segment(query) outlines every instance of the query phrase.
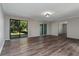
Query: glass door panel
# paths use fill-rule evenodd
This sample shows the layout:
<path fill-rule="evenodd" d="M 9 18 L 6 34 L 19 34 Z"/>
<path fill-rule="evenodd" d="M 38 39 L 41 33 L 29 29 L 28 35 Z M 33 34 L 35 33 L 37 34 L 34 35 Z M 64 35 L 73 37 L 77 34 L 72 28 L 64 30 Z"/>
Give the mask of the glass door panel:
<path fill-rule="evenodd" d="M 10 39 L 18 38 L 23 37 L 27 37 L 28 33 L 28 21 L 26 20 L 20 20 L 10 19 Z"/>
<path fill-rule="evenodd" d="M 47 33 L 47 24 L 44 24 L 44 35 L 48 34 Z"/>
<path fill-rule="evenodd" d="M 19 38 L 19 33 L 20 35 L 19 31 L 19 27 L 18 29 L 19 25 L 19 21 L 17 20 L 11 19 L 10 22 L 10 37 L 11 39 L 15 38 Z"/>
<path fill-rule="evenodd" d="M 20 28 L 19 26 L 20 29 L 19 34 L 20 32 L 20 37 L 27 37 L 28 31 L 28 24 L 27 26 L 28 22 L 25 20 L 21 20 L 20 23 Z"/>
<path fill-rule="evenodd" d="M 42 37 L 43 33 L 43 24 L 40 24 L 40 34 Z"/>

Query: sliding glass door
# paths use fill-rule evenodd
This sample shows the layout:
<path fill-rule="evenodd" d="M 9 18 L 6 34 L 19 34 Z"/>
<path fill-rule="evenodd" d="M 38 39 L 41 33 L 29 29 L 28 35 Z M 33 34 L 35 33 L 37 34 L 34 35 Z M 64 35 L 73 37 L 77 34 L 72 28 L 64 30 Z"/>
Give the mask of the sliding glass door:
<path fill-rule="evenodd" d="M 28 21 L 26 20 L 22 20 L 10 19 L 10 38 L 12 39 L 16 38 L 27 37 L 28 33 Z"/>

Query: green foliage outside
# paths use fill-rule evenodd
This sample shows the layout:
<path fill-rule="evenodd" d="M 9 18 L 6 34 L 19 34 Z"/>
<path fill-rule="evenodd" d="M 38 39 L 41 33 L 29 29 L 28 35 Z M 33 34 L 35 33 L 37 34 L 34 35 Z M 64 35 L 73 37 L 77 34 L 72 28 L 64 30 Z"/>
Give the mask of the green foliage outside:
<path fill-rule="evenodd" d="M 15 35 L 24 34 L 28 32 L 28 21 L 24 20 L 16 20 L 12 19 L 11 21 L 10 19 L 10 29 L 11 35 Z"/>

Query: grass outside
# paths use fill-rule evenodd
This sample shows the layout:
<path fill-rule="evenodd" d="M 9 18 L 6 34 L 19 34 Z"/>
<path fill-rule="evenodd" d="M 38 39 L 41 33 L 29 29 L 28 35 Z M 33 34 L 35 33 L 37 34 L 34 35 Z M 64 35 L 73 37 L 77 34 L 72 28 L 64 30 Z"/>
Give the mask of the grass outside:
<path fill-rule="evenodd" d="M 11 35 L 22 35 L 26 33 L 22 33 L 16 32 L 18 33 L 11 33 Z"/>

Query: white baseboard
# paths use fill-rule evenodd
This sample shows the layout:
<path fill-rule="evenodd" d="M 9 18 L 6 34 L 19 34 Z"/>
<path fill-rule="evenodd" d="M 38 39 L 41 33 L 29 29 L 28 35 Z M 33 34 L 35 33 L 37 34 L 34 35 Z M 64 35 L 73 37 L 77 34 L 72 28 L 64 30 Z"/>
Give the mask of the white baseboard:
<path fill-rule="evenodd" d="M 5 41 L 6 40 L 4 40 L 1 45 L 0 50 L 0 54 L 1 54 Z"/>

